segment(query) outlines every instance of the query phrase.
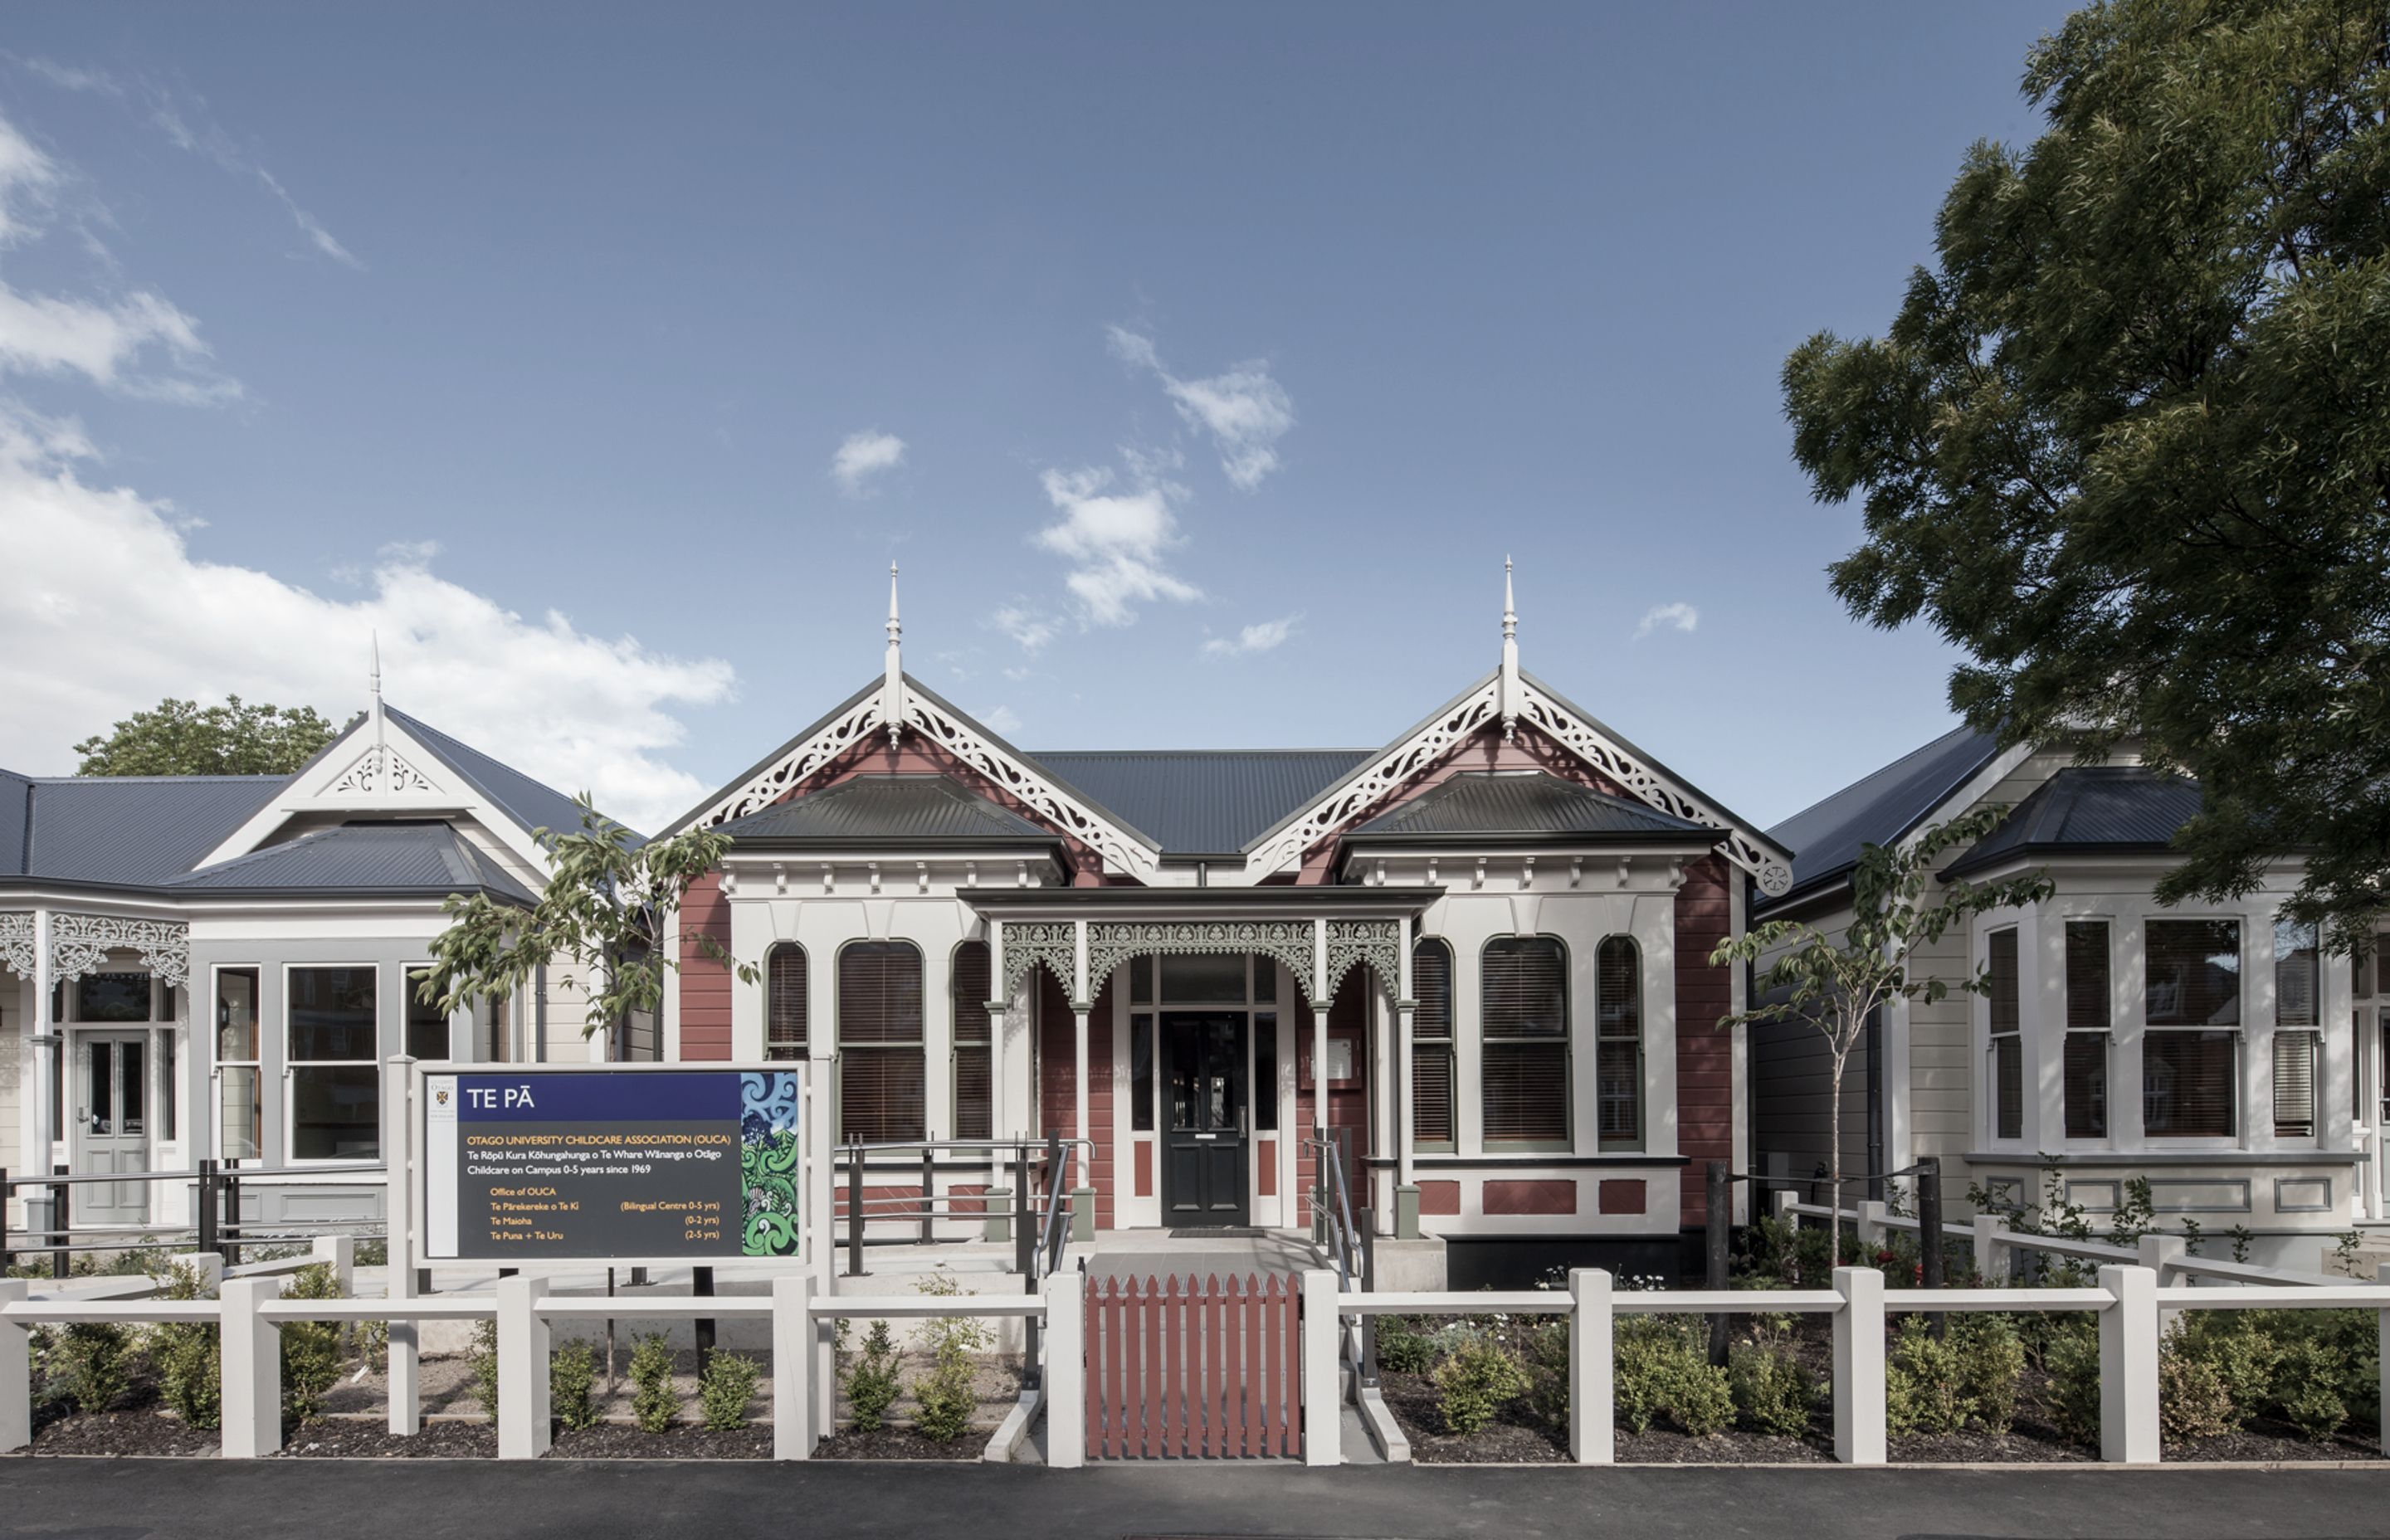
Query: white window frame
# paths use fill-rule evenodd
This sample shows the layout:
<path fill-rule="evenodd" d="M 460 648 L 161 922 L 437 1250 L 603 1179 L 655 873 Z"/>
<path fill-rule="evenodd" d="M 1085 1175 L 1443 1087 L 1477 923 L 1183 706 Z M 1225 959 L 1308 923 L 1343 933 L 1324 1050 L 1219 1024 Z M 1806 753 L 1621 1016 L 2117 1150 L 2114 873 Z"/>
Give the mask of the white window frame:
<path fill-rule="evenodd" d="M 284 1165 L 293 1168 L 354 1163 L 354 1158 L 332 1157 L 300 1158 L 295 1155 L 295 1125 L 296 1075 L 302 1068 L 321 1069 L 366 1067 L 376 1071 L 376 1161 L 385 1157 L 387 1109 L 382 1106 L 380 1086 L 383 965 L 372 960 L 310 960 L 282 963 L 281 1020 L 278 1030 L 281 1053 L 281 1150 Z M 289 1033 L 293 994 L 290 976 L 297 970 L 358 969 L 369 969 L 374 977 L 376 1058 L 369 1059 L 297 1059 L 290 1051 Z"/>

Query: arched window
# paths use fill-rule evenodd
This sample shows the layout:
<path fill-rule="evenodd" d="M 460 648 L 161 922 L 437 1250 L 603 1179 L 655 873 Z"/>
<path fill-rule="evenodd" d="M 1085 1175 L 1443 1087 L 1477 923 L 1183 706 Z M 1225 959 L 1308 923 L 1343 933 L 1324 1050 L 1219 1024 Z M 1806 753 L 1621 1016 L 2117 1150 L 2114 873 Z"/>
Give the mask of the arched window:
<path fill-rule="evenodd" d="M 853 943 L 839 956 L 838 1034 L 840 1052 L 840 1136 L 867 1143 L 917 1141 L 926 1137 L 923 962 L 919 948 L 905 941 Z"/>
<path fill-rule="evenodd" d="M 954 1076 L 954 1137 L 964 1139 L 991 1138 L 991 1019 L 987 1005 L 992 996 L 991 952 L 985 942 L 965 940 L 954 951 L 951 970 L 951 1011 Z"/>
<path fill-rule="evenodd" d="M 1631 938 L 1614 934 L 1600 943 L 1596 962 L 1598 1034 L 1597 1050 L 1597 1105 L 1599 1143 L 1604 1149 L 1638 1149 L 1642 1145 L 1643 1020 L 1639 949 Z"/>
<path fill-rule="evenodd" d="M 766 953 L 766 985 L 765 1059 L 772 1060 L 803 1060 L 809 1057 L 808 1034 L 809 1007 L 809 971 L 807 956 L 801 946 L 790 942 L 773 944 Z"/>
<path fill-rule="evenodd" d="M 1453 976 L 1451 949 L 1444 941 L 1430 938 L 1416 943 L 1412 963 L 1412 993 L 1417 1005 L 1413 1020 L 1412 1091 L 1414 1139 L 1419 1147 L 1451 1148 L 1455 1137 L 1453 1112 L 1454 1050 L 1453 1046 Z"/>
<path fill-rule="evenodd" d="M 1485 1143 L 1566 1147 L 1570 1137 L 1568 958 L 1564 945 L 1554 937 L 1515 936 L 1489 940 L 1481 956 L 1481 1015 L 1483 1037 L 1481 1088 Z"/>

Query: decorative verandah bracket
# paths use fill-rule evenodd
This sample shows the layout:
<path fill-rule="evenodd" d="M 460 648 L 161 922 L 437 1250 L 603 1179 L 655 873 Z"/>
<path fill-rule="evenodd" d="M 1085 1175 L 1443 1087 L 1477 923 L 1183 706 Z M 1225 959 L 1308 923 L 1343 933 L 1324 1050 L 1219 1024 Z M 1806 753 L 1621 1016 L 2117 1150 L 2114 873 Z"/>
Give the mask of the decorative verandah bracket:
<path fill-rule="evenodd" d="M 187 984 L 189 969 L 189 928 L 187 922 L 126 918 L 60 910 L 50 916 L 50 969 L 53 980 L 71 980 L 101 969 L 112 949 L 135 951 L 158 981 L 176 987 Z M 23 979 L 35 977 L 35 916 L 29 911 L 0 912 L 0 962 Z"/>
<path fill-rule="evenodd" d="M 1037 964 L 1047 967 L 1068 995 L 1074 992 L 1077 948 L 1074 922 L 1004 921 L 1002 927 L 1001 974 L 996 993 L 999 998 L 1009 1000 L 1020 983 Z"/>
<path fill-rule="evenodd" d="M 1329 920 L 1324 996 L 1316 993 L 1316 925 L 1308 920 L 1229 920 L 1092 921 L 1087 924 L 1088 976 L 1092 989 L 1122 964 L 1142 955 L 1254 954 L 1268 956 L 1284 965 L 1306 998 L 1324 1005 L 1354 965 L 1368 964 L 1390 998 L 1399 986 L 1400 924 L 1394 919 Z M 1008 943 L 1020 926 L 1008 925 Z"/>

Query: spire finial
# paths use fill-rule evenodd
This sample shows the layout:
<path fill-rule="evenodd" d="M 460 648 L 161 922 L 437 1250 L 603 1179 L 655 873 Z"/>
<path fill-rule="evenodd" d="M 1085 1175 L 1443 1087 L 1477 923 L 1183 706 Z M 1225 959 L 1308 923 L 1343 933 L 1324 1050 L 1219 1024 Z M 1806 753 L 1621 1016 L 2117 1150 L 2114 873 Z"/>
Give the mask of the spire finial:
<path fill-rule="evenodd" d="M 901 638 L 901 624 L 899 613 L 897 579 L 898 575 L 898 565 L 892 560 L 890 568 L 891 588 L 889 614 L 886 628 L 892 648 L 896 646 Z"/>
<path fill-rule="evenodd" d="M 1516 635 L 1517 629 L 1511 558 L 1505 555 L 1505 600 L 1501 662 L 1497 686 L 1497 698 L 1505 742 L 1512 740 L 1523 692 L 1519 674 Z"/>
<path fill-rule="evenodd" d="M 1512 570 L 1513 564 L 1511 558 L 1506 555 L 1505 563 L 1505 604 L 1503 621 L 1505 639 L 1515 639 L 1517 620 L 1513 592 Z"/>
<path fill-rule="evenodd" d="M 888 639 L 881 710 L 892 750 L 901 737 L 905 696 L 900 650 L 901 632 L 897 591 L 897 565 L 893 559 L 890 568 L 891 591 L 889 614 L 886 626 Z"/>
<path fill-rule="evenodd" d="M 370 661 L 369 676 L 369 691 L 378 701 L 381 693 L 381 674 L 379 659 L 378 631 L 369 632 Z"/>

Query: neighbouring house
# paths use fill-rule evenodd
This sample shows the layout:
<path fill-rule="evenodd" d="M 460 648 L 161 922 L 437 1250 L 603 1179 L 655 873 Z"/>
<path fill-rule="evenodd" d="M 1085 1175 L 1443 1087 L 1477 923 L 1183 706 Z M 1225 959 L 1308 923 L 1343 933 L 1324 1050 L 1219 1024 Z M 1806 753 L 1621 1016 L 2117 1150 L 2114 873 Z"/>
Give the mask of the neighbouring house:
<path fill-rule="evenodd" d="M 426 964 L 450 894 L 477 892 L 528 907 L 546 877 L 536 828 L 579 826 L 572 800 L 382 702 L 377 678 L 370 706 L 307 765 L 290 776 L 31 777 L 0 771 L 0 1163 L 16 1174 L 188 1172 L 203 1158 L 238 1163 L 242 1221 L 268 1232 L 283 1222 L 379 1214 L 380 1182 L 332 1168 L 379 1161 L 385 1143 L 382 1062 L 398 1054 L 476 1062 L 562 1058 L 655 1057 L 653 1022 L 629 1023 L 590 1044 L 582 1039 L 585 1000 L 569 967 L 544 970 L 520 1000 L 486 1001 L 450 1019 L 416 998 L 410 974 Z M 190 1182 L 78 1183 L 70 1204 L 76 1226 L 189 1226 Z M 47 1225 L 47 1198 L 21 1193 L 6 1214 L 12 1230 Z"/>
<path fill-rule="evenodd" d="M 1458 1285 L 1584 1259 L 1669 1274 L 1703 1220 L 1703 1163 L 1741 1158 L 1747 1120 L 1741 1033 L 1719 1021 L 1741 1004 L 1740 973 L 1709 964 L 1711 947 L 1742 925 L 1747 893 L 1789 884 L 1791 853 L 1521 667 L 1507 594 L 1500 662 L 1385 745 L 1355 749 L 1030 752 L 1013 747 L 903 671 L 893 582 L 885 670 L 673 824 L 732 835 L 727 857 L 687 895 L 680 970 L 662 1014 L 664 1057 L 677 1061 L 809 1059 L 824 1072 L 836 1140 L 897 1148 L 866 1161 L 875 1232 L 913 1233 L 926 1142 L 941 1202 L 970 1213 L 1003 1177 L 985 1144 L 1055 1133 L 1086 1142 L 1071 1179 L 1098 1230 L 1304 1226 L 1323 1131 L 1375 1233 L 1425 1247 Z M 752 984 L 700 950 L 699 933 L 761 972 Z"/>
<path fill-rule="evenodd" d="M 1881 1175 L 1936 1155 L 1955 1213 L 1972 1185 L 1998 1204 L 2037 1203 L 2051 1190 L 2102 1229 L 2143 1177 L 2161 1228 L 2204 1231 L 2206 1254 L 2221 1257 L 2242 1226 L 2253 1260 L 2313 1269 L 2335 1236 L 2385 1216 L 2380 1156 L 2385 1065 L 2377 959 L 2330 955 L 2279 910 L 2299 879 L 2295 862 L 2278 863 L 2255 891 L 2226 903 L 2159 906 L 2153 886 L 2174 863 L 2168 841 L 2201 804 L 2195 783 L 2142 768 L 2128 752 L 2088 767 L 2063 752 L 2000 750 L 1992 739 L 1961 727 L 1772 828 L 1770 839 L 1796 852 L 1789 888 L 1753 896 L 1753 919 L 1793 918 L 1831 930 L 1848 917 L 1850 872 L 1865 845 L 1890 845 L 1987 803 L 2013 809 L 1992 836 L 1941 863 L 1940 883 L 2047 870 L 2056 892 L 2043 904 L 1986 914 L 1919 955 L 1918 971 L 1951 980 L 1982 974 L 1987 991 L 1882 1010 L 1850 1063 L 1843 1089 L 1844 1201 L 1887 1195 Z M 1803 1024 L 1767 1024 L 1752 1030 L 1754 1166 L 1766 1174 L 1808 1180 L 1825 1173 L 1830 1084 L 1824 1040 Z"/>

